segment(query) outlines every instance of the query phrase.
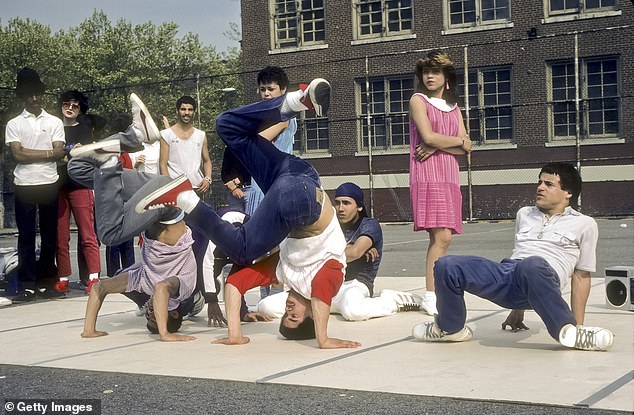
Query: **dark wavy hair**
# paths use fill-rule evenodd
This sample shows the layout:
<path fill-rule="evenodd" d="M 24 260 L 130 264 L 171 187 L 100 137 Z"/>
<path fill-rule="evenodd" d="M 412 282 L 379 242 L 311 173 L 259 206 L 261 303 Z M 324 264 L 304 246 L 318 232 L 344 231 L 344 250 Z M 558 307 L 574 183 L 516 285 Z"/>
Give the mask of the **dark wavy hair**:
<path fill-rule="evenodd" d="M 554 162 L 544 165 L 539 174 L 545 173 L 559 176 L 562 190 L 572 193 L 569 203 L 573 208 L 577 208 L 577 202 L 582 190 L 582 179 L 577 169 L 573 165 L 568 163 Z"/>
<path fill-rule="evenodd" d="M 416 63 L 415 73 L 417 82 L 416 91 L 427 95 L 429 91 L 425 86 L 423 80 L 423 73 L 425 69 L 439 69 L 443 72 L 448 88 L 443 88 L 443 93 L 442 98 L 450 104 L 454 104 L 458 102 L 457 85 L 457 78 L 456 71 L 453 60 L 449 56 L 449 55 L 439 50 L 435 50 L 428 53 L 426 57 L 419 59 Z"/>
<path fill-rule="evenodd" d="M 191 104 L 195 112 L 197 109 L 197 104 L 196 100 L 192 97 L 187 95 L 185 95 L 181 97 L 176 101 L 176 110 L 179 110 L 182 104 Z"/>
<path fill-rule="evenodd" d="M 287 317 L 287 313 L 285 313 L 282 318 L 280 324 L 279 331 L 281 335 L 287 339 L 292 340 L 307 340 L 316 338 L 315 330 L 314 325 L 314 321 L 311 317 L 307 317 L 295 328 L 290 328 L 285 326 L 284 323 Z"/>
<path fill-rule="evenodd" d="M 280 89 L 287 89 L 289 84 L 289 80 L 287 75 L 285 71 L 281 67 L 275 66 L 268 66 L 259 71 L 257 78 L 257 82 L 258 86 L 261 84 L 268 84 L 273 82 L 277 83 L 280 87 Z"/>
<path fill-rule="evenodd" d="M 71 101 L 72 100 L 78 101 L 80 108 L 80 114 L 86 114 L 89 109 L 89 101 L 87 96 L 81 92 L 77 90 L 69 90 L 60 94 L 58 101 L 58 107 L 61 109 L 62 103 Z"/>

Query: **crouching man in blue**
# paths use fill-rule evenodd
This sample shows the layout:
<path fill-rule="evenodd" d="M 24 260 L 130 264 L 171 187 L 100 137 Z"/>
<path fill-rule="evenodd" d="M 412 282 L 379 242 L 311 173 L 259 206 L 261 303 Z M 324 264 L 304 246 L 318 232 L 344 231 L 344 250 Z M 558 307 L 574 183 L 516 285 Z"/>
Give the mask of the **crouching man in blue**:
<path fill-rule="evenodd" d="M 412 335 L 419 340 L 432 342 L 439 341 L 465 341 L 472 338 L 472 330 L 465 325 L 466 317 L 464 291 L 471 293 L 513 310 L 502 325 L 503 330 L 509 325 L 512 330 L 528 329 L 523 323 L 524 310 L 533 309 L 544 322 L 550 335 L 564 346 L 584 350 L 608 350 L 613 344 L 613 334 L 607 329 L 584 326 L 585 309 L 591 286 L 590 273 L 595 271 L 598 227 L 593 219 L 578 212 L 570 207 L 571 201 L 576 201 L 581 191 L 582 181 L 578 172 L 572 165 L 561 163 L 550 163 L 543 167 L 539 175 L 535 206 L 524 207 L 518 211 L 516 219 L 515 247 L 510 258 L 498 263 L 480 257 L 470 256 L 445 256 L 437 261 L 435 267 L 435 278 L 438 313 L 433 321 L 415 326 Z M 570 308 L 560 293 L 567 288 L 569 283 L 571 291 Z"/>

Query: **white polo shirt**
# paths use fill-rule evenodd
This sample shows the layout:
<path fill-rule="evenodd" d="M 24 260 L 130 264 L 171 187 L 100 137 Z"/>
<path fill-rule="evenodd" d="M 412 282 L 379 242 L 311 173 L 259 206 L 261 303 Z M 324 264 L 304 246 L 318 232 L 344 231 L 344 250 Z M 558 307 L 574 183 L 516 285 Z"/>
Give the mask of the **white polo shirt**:
<path fill-rule="evenodd" d="M 562 291 L 566 288 L 575 269 L 592 272 L 596 271 L 596 249 L 598 238 L 598 227 L 594 219 L 580 213 L 568 206 L 562 214 L 553 216 L 549 219 L 535 206 L 530 206 L 519 209 L 516 218 L 515 246 L 511 258 L 516 259 L 522 259 L 532 256 L 539 256 L 545 259 L 556 272 L 560 280 L 560 287 Z"/>
<path fill-rule="evenodd" d="M 53 150 L 53 142 L 59 141 L 65 143 L 65 138 L 63 124 L 61 120 L 43 110 L 37 117 L 24 109 L 22 113 L 8 122 L 6 128 L 5 141 L 8 147 L 13 142 L 20 142 L 23 148 L 34 150 Z M 21 186 L 43 185 L 55 183 L 58 179 L 56 161 L 44 162 L 18 163 L 14 171 L 14 184 Z"/>

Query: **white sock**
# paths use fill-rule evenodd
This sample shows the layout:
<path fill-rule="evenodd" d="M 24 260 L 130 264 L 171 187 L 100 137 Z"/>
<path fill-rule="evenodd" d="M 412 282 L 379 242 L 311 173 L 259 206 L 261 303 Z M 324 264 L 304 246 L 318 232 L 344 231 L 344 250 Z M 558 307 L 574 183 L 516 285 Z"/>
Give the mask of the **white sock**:
<path fill-rule="evenodd" d="M 429 303 L 433 302 L 434 306 L 436 303 L 436 296 L 434 291 L 426 291 L 423 295 L 423 299 L 424 301 Z"/>
<path fill-rule="evenodd" d="M 287 114 L 300 112 L 309 109 L 300 101 L 304 96 L 304 91 L 298 90 L 287 93 L 283 102 L 280 110 L 282 114 Z"/>
<path fill-rule="evenodd" d="M 195 208 L 200 201 L 200 199 L 196 193 L 192 190 L 188 190 L 178 194 L 177 199 L 177 207 L 178 207 L 188 214 Z"/>
<path fill-rule="evenodd" d="M 90 273 L 89 275 L 89 279 L 92 280 L 97 280 L 98 278 L 98 273 Z"/>
<path fill-rule="evenodd" d="M 70 276 L 66 276 L 68 277 L 59 277 L 59 281 L 69 281 Z"/>
<path fill-rule="evenodd" d="M 105 162 L 100 166 L 98 167 L 102 168 L 106 168 L 113 167 L 117 164 L 118 160 L 118 157 L 113 155 Z"/>

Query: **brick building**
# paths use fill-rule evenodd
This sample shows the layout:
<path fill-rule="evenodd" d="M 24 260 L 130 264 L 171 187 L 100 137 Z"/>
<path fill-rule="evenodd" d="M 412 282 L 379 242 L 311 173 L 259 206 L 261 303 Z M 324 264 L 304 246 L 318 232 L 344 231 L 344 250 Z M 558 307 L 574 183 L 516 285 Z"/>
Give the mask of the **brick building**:
<path fill-rule="evenodd" d="M 585 184 L 581 202 L 584 213 L 605 216 L 634 214 L 634 69 L 634 5 L 630 2 L 615 0 L 438 0 L 250 0 L 242 2 L 242 44 L 246 90 L 254 86 L 257 70 L 268 64 L 285 67 L 294 86 L 318 76 L 330 80 L 334 92 L 328 119 L 301 118 L 295 145 L 296 154 L 311 161 L 320 173 L 326 190 L 331 190 L 344 181 L 353 181 L 365 189 L 376 217 L 386 221 L 411 220 L 408 181 L 409 144 L 407 106 L 413 90 L 415 61 L 433 49 L 444 48 L 454 59 L 462 85 L 468 79 L 468 107 L 463 95 L 461 107 L 467 107 L 471 138 L 477 142 L 469 168 L 465 157 L 460 158 L 465 218 L 483 219 L 512 218 L 519 207 L 532 202 L 539 167 L 547 161 L 566 161 L 579 164 Z"/>

